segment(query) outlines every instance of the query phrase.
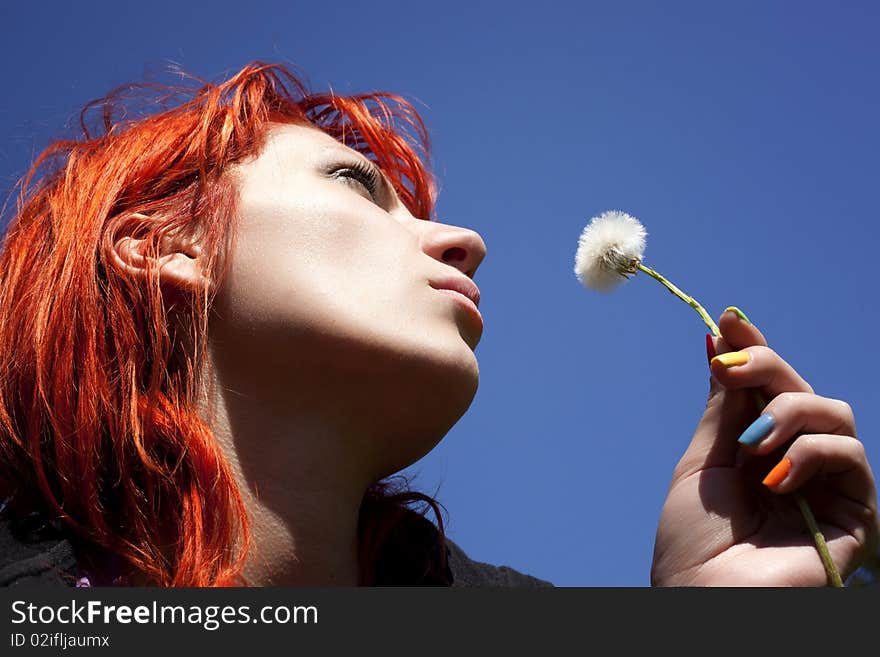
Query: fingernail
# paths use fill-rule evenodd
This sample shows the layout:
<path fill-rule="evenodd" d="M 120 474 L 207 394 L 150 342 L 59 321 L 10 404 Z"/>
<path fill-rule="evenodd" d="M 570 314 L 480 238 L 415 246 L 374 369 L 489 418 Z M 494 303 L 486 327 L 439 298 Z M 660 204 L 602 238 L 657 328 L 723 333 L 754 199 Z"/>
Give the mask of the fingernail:
<path fill-rule="evenodd" d="M 750 359 L 750 353 L 746 351 L 737 351 L 735 352 L 730 352 L 718 355 L 711 359 L 710 363 L 719 363 L 727 368 L 735 366 L 739 366 L 747 364 Z"/>
<path fill-rule="evenodd" d="M 761 414 L 742 434 L 738 440 L 739 444 L 754 446 L 763 440 L 771 431 L 775 425 L 775 421 L 772 415 L 768 414 Z"/>
<path fill-rule="evenodd" d="M 747 324 L 751 325 L 752 323 L 744 313 L 738 308 L 734 306 L 730 306 L 725 309 L 725 312 L 730 311 L 735 313 L 741 320 L 746 322 Z"/>
<path fill-rule="evenodd" d="M 780 484 L 788 475 L 791 469 L 792 464 L 789 458 L 785 457 L 768 473 L 762 483 L 768 487 L 774 487 Z"/>
<path fill-rule="evenodd" d="M 715 356 L 716 354 L 713 337 L 711 334 L 706 334 L 706 344 L 707 360 L 711 361 Z"/>

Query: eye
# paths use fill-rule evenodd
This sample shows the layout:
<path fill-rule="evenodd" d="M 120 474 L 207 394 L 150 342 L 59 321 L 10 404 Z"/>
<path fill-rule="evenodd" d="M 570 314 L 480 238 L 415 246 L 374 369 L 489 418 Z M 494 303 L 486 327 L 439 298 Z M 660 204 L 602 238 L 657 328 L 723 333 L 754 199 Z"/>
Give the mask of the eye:
<path fill-rule="evenodd" d="M 379 185 L 379 171 L 373 166 L 359 161 L 358 163 L 348 164 L 338 168 L 332 173 L 333 177 L 342 180 L 347 181 L 346 183 L 365 190 L 371 199 L 376 202 L 376 195 Z"/>

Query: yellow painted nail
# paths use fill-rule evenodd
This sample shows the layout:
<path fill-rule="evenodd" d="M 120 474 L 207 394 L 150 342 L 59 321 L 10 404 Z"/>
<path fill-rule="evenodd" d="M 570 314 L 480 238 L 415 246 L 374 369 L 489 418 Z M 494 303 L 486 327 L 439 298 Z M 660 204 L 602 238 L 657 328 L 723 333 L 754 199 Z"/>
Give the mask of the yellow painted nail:
<path fill-rule="evenodd" d="M 741 366 L 747 364 L 750 360 L 750 353 L 746 351 L 738 351 L 736 352 L 730 352 L 718 355 L 713 358 L 711 362 L 712 363 L 718 362 L 725 367 Z"/>

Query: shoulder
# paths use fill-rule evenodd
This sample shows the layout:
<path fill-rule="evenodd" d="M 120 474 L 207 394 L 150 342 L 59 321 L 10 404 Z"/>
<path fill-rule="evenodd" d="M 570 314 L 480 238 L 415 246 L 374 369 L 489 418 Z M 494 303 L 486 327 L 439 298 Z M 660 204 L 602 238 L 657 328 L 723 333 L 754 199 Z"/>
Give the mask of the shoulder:
<path fill-rule="evenodd" d="M 14 518 L 4 509 L 0 508 L 0 586 L 34 586 L 41 587 L 74 586 L 76 581 L 74 573 L 76 569 L 76 561 L 73 546 L 58 528 L 44 521 L 39 514 L 31 514 L 22 518 Z"/>
<path fill-rule="evenodd" d="M 473 560 L 456 544 L 447 537 L 446 541 L 449 566 L 452 573 L 452 587 L 553 587 L 552 583 L 518 571 L 506 565 L 497 566 Z"/>
<path fill-rule="evenodd" d="M 384 586 L 440 586 L 463 587 L 551 587 L 551 583 L 523 573 L 505 565 L 498 566 L 473 560 L 454 542 L 447 537 L 443 538 L 437 526 L 427 518 L 413 510 L 408 510 L 384 543 L 378 561 L 373 585 Z"/>
<path fill-rule="evenodd" d="M 20 518 L 14 518 L 0 507 L 0 586 L 70 587 L 76 585 L 76 559 L 72 544 L 57 527 L 44 521 L 37 513 Z M 473 560 L 452 540 L 445 538 L 446 562 L 445 574 L 441 577 L 426 577 L 423 559 L 412 560 L 413 547 L 419 546 L 415 553 L 439 544 L 437 526 L 420 516 L 409 524 L 402 545 L 386 549 L 385 584 L 400 585 L 448 585 L 454 587 L 553 587 L 551 583 L 518 571 L 505 565 L 497 566 Z"/>

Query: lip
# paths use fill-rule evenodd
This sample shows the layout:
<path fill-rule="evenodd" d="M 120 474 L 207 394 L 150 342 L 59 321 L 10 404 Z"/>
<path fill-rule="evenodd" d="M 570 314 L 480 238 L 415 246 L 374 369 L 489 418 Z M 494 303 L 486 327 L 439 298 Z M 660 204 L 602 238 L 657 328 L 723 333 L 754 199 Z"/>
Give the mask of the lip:
<path fill-rule="evenodd" d="M 459 293 L 469 299 L 475 307 L 479 308 L 480 298 L 480 292 L 477 286 L 469 278 L 463 277 L 457 278 L 450 278 L 437 281 L 430 281 L 429 283 L 432 288 L 439 290 L 447 290 Z"/>
<path fill-rule="evenodd" d="M 482 332 L 483 322 L 482 316 L 478 309 L 480 298 L 480 292 L 477 286 L 468 278 L 451 278 L 438 281 L 430 281 L 429 285 L 436 290 L 445 294 L 456 300 L 462 307 L 468 309 Z"/>

